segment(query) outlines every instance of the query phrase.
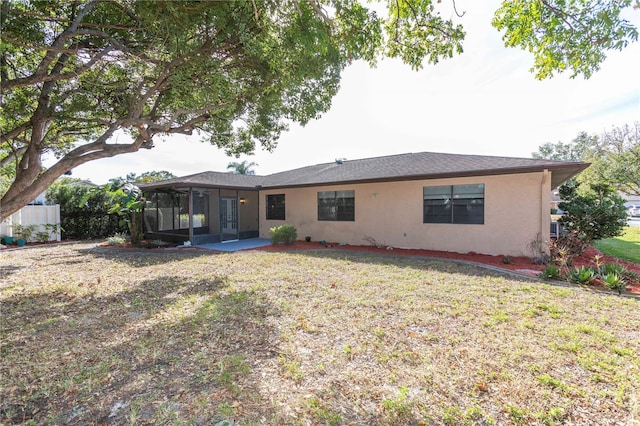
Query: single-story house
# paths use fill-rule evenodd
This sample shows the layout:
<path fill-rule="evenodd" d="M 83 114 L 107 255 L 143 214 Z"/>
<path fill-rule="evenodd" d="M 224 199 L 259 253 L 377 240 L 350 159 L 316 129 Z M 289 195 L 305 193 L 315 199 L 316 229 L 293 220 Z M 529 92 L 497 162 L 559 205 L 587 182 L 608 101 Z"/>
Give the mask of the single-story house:
<path fill-rule="evenodd" d="M 195 244 L 259 237 L 269 238 L 269 228 L 284 224 L 295 225 L 300 239 L 309 236 L 311 240 L 360 245 L 372 240 L 398 248 L 412 248 L 505 255 L 530 255 L 530 243 L 538 238 L 548 239 L 550 227 L 550 191 L 588 167 L 589 163 L 518 158 L 421 152 L 320 164 L 263 176 L 208 172 L 141 185 L 147 199 L 144 215 L 146 237 L 178 241 L 189 240 Z"/>

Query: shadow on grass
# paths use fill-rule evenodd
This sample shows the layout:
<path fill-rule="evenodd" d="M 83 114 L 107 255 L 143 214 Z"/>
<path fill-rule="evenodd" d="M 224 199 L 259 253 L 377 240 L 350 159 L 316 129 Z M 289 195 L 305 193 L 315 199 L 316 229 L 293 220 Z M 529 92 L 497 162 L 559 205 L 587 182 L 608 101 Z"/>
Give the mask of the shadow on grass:
<path fill-rule="evenodd" d="M 121 249 L 98 246 L 90 248 L 77 250 L 82 255 L 87 254 L 93 256 L 120 263 L 124 263 L 132 267 L 148 266 L 189 259 L 220 254 L 218 252 L 192 249 L 177 249 L 173 250 L 151 249 Z"/>
<path fill-rule="evenodd" d="M 216 417 L 234 415 L 233 401 L 263 405 L 265 401 L 252 401 L 260 392 L 258 379 L 249 380 L 253 365 L 274 356 L 277 350 L 272 344 L 274 332 L 265 320 L 268 315 L 278 315 L 263 297 L 247 291 L 228 291 L 224 276 L 211 280 L 187 280 L 164 276 L 143 283 L 132 290 L 96 297 L 90 294 L 81 298 L 55 293 L 39 296 L 12 296 L 3 302 L 0 384 L 0 423 L 18 424 L 24 422 L 67 424 L 126 424 L 130 423 L 165 424 L 175 421 L 208 422 Z"/>

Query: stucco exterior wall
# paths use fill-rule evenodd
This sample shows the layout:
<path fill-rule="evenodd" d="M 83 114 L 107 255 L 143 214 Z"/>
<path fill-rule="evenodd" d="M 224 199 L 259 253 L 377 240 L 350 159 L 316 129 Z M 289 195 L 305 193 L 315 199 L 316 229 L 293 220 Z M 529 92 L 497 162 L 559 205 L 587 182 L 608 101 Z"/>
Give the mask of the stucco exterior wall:
<path fill-rule="evenodd" d="M 536 173 L 376 183 L 337 185 L 260 191 L 260 237 L 269 239 L 269 228 L 288 223 L 296 226 L 299 240 L 309 235 L 314 242 L 322 240 L 353 245 L 366 245 L 364 238 L 368 235 L 381 243 L 399 248 L 414 248 L 440 250 L 464 253 L 475 252 L 496 255 L 519 255 L 531 256 L 530 243 L 538 235 L 548 241 L 550 224 L 549 205 L 551 173 L 546 171 Z M 461 224 L 423 224 L 423 187 L 428 186 L 470 184 L 485 184 L 485 216 L 483 225 Z M 317 221 L 317 192 L 333 190 L 355 190 L 355 222 Z M 265 201 L 268 194 L 285 194 L 285 220 L 266 220 Z"/>

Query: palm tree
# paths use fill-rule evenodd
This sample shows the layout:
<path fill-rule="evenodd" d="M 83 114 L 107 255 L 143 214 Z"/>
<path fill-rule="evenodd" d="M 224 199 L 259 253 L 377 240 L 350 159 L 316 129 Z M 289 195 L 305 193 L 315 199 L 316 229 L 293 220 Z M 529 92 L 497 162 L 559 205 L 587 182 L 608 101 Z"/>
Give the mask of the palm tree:
<path fill-rule="evenodd" d="M 250 175 L 254 175 L 255 171 L 251 170 L 251 168 L 258 165 L 257 163 L 253 162 L 247 162 L 247 160 L 243 160 L 242 162 L 230 162 L 227 167 L 227 169 L 233 169 L 233 173 L 239 174 Z"/>

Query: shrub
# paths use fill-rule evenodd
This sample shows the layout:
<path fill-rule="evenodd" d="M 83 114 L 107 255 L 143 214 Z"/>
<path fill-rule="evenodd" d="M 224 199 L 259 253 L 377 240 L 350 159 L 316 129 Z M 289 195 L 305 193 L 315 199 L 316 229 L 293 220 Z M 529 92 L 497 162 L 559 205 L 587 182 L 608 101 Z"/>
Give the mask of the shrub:
<path fill-rule="evenodd" d="M 39 242 L 45 242 L 49 241 L 49 238 L 50 236 L 48 231 L 40 231 L 36 233 L 36 240 Z"/>
<path fill-rule="evenodd" d="M 271 228 L 270 227 L 270 232 L 272 244 L 277 244 L 279 243 L 290 244 L 297 240 L 297 231 L 295 226 L 291 225 L 283 225 Z"/>
<path fill-rule="evenodd" d="M 627 273 L 627 268 L 623 265 L 608 262 L 603 264 L 602 264 L 599 269 L 600 274 L 602 275 L 617 274 L 622 276 Z"/>
<path fill-rule="evenodd" d="M 545 269 L 541 272 L 540 276 L 541 278 L 556 279 L 560 277 L 560 270 L 557 266 L 553 265 L 549 265 L 545 267 Z"/>
<path fill-rule="evenodd" d="M 107 239 L 107 244 L 111 246 L 122 245 L 126 243 L 127 239 L 126 235 L 123 233 L 116 233 L 116 234 L 108 238 Z"/>
<path fill-rule="evenodd" d="M 596 272 L 593 268 L 589 267 L 582 266 L 582 267 L 573 269 L 569 276 L 569 281 L 576 283 L 584 284 L 588 283 L 596 276 Z"/>
<path fill-rule="evenodd" d="M 626 282 L 620 274 L 613 272 L 601 276 L 602 280 L 607 287 L 612 290 L 617 290 L 619 294 L 626 288 Z"/>
<path fill-rule="evenodd" d="M 559 204 L 559 208 L 566 212 L 558 221 L 571 231 L 575 231 L 579 237 L 585 244 L 589 244 L 593 241 L 620 235 L 627 222 L 627 214 L 623 199 L 610 187 L 606 184 L 591 184 L 585 189 L 581 189 L 582 193 L 578 190 L 579 184 L 575 181 L 571 180 L 559 188 L 561 197 L 564 201 Z"/>

